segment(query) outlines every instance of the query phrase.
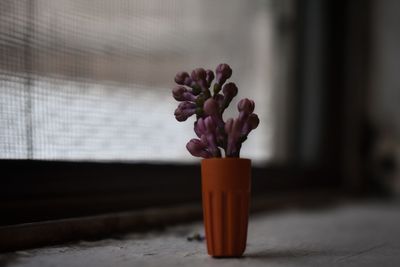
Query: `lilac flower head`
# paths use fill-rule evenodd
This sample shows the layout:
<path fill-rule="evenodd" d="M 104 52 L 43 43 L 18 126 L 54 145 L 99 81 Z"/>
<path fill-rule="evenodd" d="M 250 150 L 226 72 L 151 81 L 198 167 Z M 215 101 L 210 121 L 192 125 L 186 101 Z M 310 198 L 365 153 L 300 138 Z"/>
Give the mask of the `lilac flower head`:
<path fill-rule="evenodd" d="M 226 80 L 230 78 L 232 74 L 232 70 L 228 64 L 222 63 L 224 64 L 219 64 L 216 69 L 216 82 L 221 85 L 225 83 Z"/>
<path fill-rule="evenodd" d="M 175 117 L 178 121 L 184 121 L 188 119 L 191 116 L 196 113 L 196 104 L 186 101 L 181 103 L 180 103 L 174 113 Z"/>
<path fill-rule="evenodd" d="M 249 133 L 258 126 L 260 121 L 257 115 L 253 113 L 255 106 L 253 101 L 249 99 L 242 99 L 238 104 L 239 116 L 236 118 L 231 118 L 224 122 L 222 115 L 233 99 L 238 93 L 238 87 L 233 83 L 224 83 L 232 76 L 232 70 L 228 64 L 221 64 L 217 66 L 215 74 L 212 70 L 206 70 L 202 68 L 197 68 L 192 71 L 190 75 L 186 72 L 180 72 L 175 76 L 175 80 L 178 85 L 172 91 L 172 95 L 177 101 L 181 101 L 174 114 L 178 121 L 184 121 L 196 113 L 196 120 L 194 123 L 194 131 L 198 138 L 190 140 L 186 146 L 190 153 L 194 156 L 206 158 L 217 157 L 221 157 L 221 153 L 220 149 L 224 149 L 226 157 L 239 157 L 242 144 L 247 138 Z M 214 79 L 215 79 L 211 93 L 210 88 Z M 190 87 L 189 89 L 182 85 Z"/>

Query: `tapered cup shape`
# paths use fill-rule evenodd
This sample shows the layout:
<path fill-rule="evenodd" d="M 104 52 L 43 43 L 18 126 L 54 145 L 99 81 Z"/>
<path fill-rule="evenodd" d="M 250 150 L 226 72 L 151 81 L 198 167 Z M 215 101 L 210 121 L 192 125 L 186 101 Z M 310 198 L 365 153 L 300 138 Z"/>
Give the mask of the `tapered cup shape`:
<path fill-rule="evenodd" d="M 215 257 L 238 257 L 242 256 L 246 248 L 251 182 L 251 162 L 249 159 L 235 158 L 213 158 L 202 160 L 201 164 L 202 178 L 202 194 L 203 212 L 208 254 Z"/>

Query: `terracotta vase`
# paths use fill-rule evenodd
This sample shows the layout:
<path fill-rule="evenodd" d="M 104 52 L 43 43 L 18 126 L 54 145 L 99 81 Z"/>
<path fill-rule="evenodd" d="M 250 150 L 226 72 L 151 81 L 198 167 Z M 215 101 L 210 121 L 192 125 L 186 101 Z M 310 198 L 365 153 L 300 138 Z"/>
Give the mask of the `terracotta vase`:
<path fill-rule="evenodd" d="M 202 160 L 201 164 L 202 180 L 202 193 L 203 215 L 208 254 L 215 257 L 239 257 L 243 255 L 246 247 L 248 221 L 251 183 L 251 160 L 239 158 L 214 158 Z"/>

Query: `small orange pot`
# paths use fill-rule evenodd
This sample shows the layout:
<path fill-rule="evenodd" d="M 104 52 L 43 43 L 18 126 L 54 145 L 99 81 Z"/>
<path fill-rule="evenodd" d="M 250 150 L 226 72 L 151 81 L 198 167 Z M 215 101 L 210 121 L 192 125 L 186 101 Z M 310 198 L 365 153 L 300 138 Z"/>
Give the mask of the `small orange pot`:
<path fill-rule="evenodd" d="M 210 159 L 203 159 L 201 163 L 202 181 L 202 193 L 203 215 L 208 254 L 215 257 L 239 257 L 243 255 L 246 247 L 248 221 L 251 183 L 251 160 L 239 158 L 212 158 Z"/>

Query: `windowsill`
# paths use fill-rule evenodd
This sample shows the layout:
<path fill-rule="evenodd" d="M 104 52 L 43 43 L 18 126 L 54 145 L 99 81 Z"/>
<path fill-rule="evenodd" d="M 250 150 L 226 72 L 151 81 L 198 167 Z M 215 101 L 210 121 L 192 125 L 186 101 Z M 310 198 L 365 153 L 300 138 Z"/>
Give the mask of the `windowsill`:
<path fill-rule="evenodd" d="M 321 266 L 349 264 L 353 266 L 398 266 L 400 262 L 400 216 L 399 209 L 400 203 L 385 203 L 370 202 L 358 204 L 348 204 L 333 208 L 306 211 L 295 209 L 271 213 L 259 213 L 251 217 L 249 228 L 248 244 L 245 257 L 238 259 L 213 259 L 206 254 L 205 243 L 197 241 L 187 241 L 187 237 L 196 233 L 203 233 L 202 224 L 198 222 L 169 228 L 161 232 L 156 232 L 131 234 L 115 239 L 106 239 L 92 242 L 84 241 L 72 244 L 22 251 L 0 255 L 0 262 L 8 266 L 145 266 L 175 266 L 180 265 L 195 266 L 229 264 L 260 266 L 287 266 L 309 266 L 314 265 Z"/>
<path fill-rule="evenodd" d="M 42 221 L 12 225 L 0 226 L 0 252 L 5 252 L 51 245 L 60 244 L 67 242 L 82 240 L 95 240 L 129 232 L 141 232 L 156 229 L 161 229 L 173 225 L 191 222 L 202 219 L 201 200 L 194 203 L 183 204 L 157 207 L 152 207 L 145 209 L 114 213 L 108 213 L 101 215 L 79 217 L 56 220 Z M 342 199 L 335 190 L 329 191 L 318 189 L 306 191 L 269 194 L 265 197 L 259 196 L 253 196 L 251 202 L 251 212 L 258 212 L 269 211 L 277 209 L 298 208 L 322 206 L 337 203 Z"/>

